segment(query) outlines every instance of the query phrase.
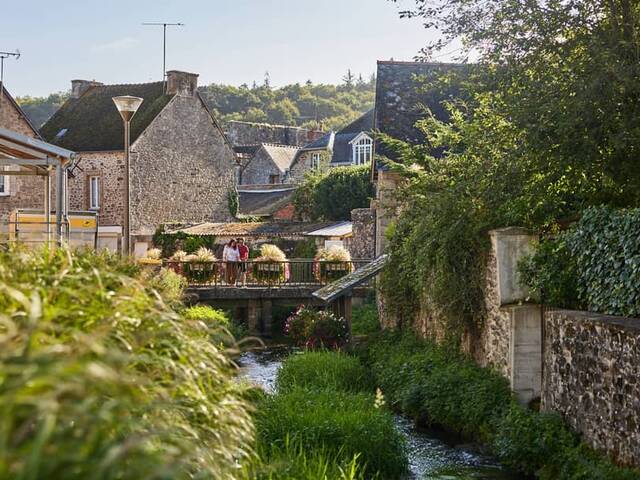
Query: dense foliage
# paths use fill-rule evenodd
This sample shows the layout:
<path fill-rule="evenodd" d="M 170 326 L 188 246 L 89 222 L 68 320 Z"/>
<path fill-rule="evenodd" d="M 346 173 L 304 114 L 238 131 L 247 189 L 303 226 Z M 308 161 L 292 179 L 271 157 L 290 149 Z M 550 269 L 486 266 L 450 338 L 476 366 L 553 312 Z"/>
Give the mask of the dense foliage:
<path fill-rule="evenodd" d="M 375 78 L 365 80 L 351 76 L 344 79 L 344 83 L 340 85 L 316 85 L 309 81 L 302 85 L 298 84 L 287 85 L 279 88 L 272 88 L 267 81 L 261 85 L 243 85 L 239 87 L 212 84 L 200 90 L 205 99 L 221 122 L 233 120 L 286 125 L 292 125 L 324 130 L 337 129 L 356 119 L 373 106 L 375 91 Z"/>
<path fill-rule="evenodd" d="M 75 253 L 65 250 L 29 252 L 18 248 L 0 252 L 0 432 L 0 479 L 62 478 L 143 479 L 220 478 L 240 478 L 236 463 L 251 456 L 253 428 L 243 386 L 233 380 L 234 368 L 227 356 L 210 341 L 210 331 L 204 323 L 180 316 L 174 308 L 179 308 L 180 283 L 172 272 L 164 270 L 151 275 L 137 266 L 105 253 Z"/>
<path fill-rule="evenodd" d="M 284 332 L 295 344 L 309 348 L 337 348 L 344 345 L 349 339 L 349 328 L 345 319 L 337 316 L 329 311 L 321 310 L 317 310 L 312 307 L 307 307 L 303 305 L 293 312 L 287 319 L 284 326 Z"/>
<path fill-rule="evenodd" d="M 453 70 L 425 88 L 442 88 L 455 83 L 461 96 L 445 103 L 451 120 L 446 124 L 429 117 L 419 123 L 427 138 L 426 145 L 407 146 L 394 142 L 401 152 L 400 162 L 394 166 L 406 179 L 406 185 L 399 193 L 405 206 L 390 235 L 391 268 L 387 272 L 384 288 L 390 299 L 390 309 L 408 323 L 422 300 L 453 324 L 471 330 L 482 321 L 485 240 L 488 229 L 514 225 L 546 230 L 560 220 L 576 216 L 583 209 L 591 205 L 637 206 L 640 199 L 640 171 L 637 167 L 637 153 L 640 146 L 640 129 L 636 120 L 640 111 L 640 41 L 638 33 L 640 9 L 629 0 L 556 2 L 509 0 L 454 0 L 450 2 L 417 1 L 417 8 L 405 15 L 422 17 L 428 25 L 440 28 L 445 39 L 462 38 L 461 56 L 473 50 L 479 57 L 475 68 Z M 444 46 L 441 42 L 425 50 L 428 55 Z"/>
<path fill-rule="evenodd" d="M 640 316 L 640 209 L 616 210 L 609 208 L 592 208 L 585 211 L 580 220 L 567 231 L 543 242 L 534 255 L 524 261 L 521 267 L 524 281 L 531 287 L 543 293 L 545 302 L 560 307 L 580 308 L 600 313 L 636 317 Z"/>
<path fill-rule="evenodd" d="M 604 457 L 598 455 L 579 442 L 578 437 L 569 430 L 558 415 L 550 413 L 537 413 L 522 407 L 512 398 L 507 380 L 490 370 L 481 368 L 451 349 L 418 340 L 410 334 L 384 332 L 371 339 L 364 356 L 390 405 L 410 415 L 419 421 L 441 426 L 470 438 L 487 443 L 502 462 L 526 474 L 534 474 L 544 480 L 584 480 L 588 479 L 627 480 L 640 480 L 640 472 L 615 467 Z"/>
<path fill-rule="evenodd" d="M 152 240 L 154 246 L 161 249 L 161 254 L 163 258 L 170 258 L 178 251 L 183 251 L 189 254 L 193 254 L 203 247 L 213 250 L 216 250 L 216 240 L 214 236 L 205 236 L 191 235 L 183 232 L 171 233 L 167 233 L 162 225 L 153 235 Z"/>
<path fill-rule="evenodd" d="M 356 358 L 349 358 L 339 353 L 305 353 L 286 360 L 278 374 L 277 380 L 278 390 L 259 403 L 256 418 L 256 425 L 259 448 L 265 448 L 266 461 L 273 457 L 273 448 L 277 452 L 291 442 L 302 447 L 309 455 L 319 451 L 333 456 L 333 461 L 343 465 L 351 463 L 368 478 L 399 478 L 406 472 L 407 462 L 403 438 L 395 428 L 392 415 L 376 400 L 371 383 L 363 376 L 366 372 Z"/>
<path fill-rule="evenodd" d="M 297 189 L 294 196 L 294 204 L 297 217 L 306 220 L 351 220 L 351 210 L 358 208 L 368 208 L 373 194 L 373 189 L 370 179 L 370 168 L 366 166 L 358 166 L 356 167 L 338 167 L 329 169 L 325 172 L 307 175 L 304 181 Z"/>

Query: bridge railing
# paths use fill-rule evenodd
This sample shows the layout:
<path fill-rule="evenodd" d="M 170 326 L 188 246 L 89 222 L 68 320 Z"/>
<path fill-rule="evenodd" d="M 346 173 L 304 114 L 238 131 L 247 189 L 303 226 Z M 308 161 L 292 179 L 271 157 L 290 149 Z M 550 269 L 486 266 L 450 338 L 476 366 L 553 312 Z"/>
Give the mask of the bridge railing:
<path fill-rule="evenodd" d="M 279 262 L 252 260 L 237 262 L 213 261 L 202 262 L 198 261 L 182 261 L 164 260 L 164 266 L 185 277 L 189 285 L 193 287 L 209 287 L 232 288 L 243 287 L 324 286 L 368 264 L 370 260 L 360 259 L 343 262 L 333 261 L 316 261 L 312 259 L 293 259 Z"/>

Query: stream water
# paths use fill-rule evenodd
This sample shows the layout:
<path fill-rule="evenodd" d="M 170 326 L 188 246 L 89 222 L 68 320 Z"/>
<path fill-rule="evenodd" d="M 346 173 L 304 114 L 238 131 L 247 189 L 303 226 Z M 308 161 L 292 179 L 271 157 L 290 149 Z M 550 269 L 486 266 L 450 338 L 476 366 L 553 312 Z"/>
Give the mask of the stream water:
<path fill-rule="evenodd" d="M 440 480 L 516 480 L 522 478 L 509 472 L 490 457 L 482 454 L 473 445 L 461 444 L 451 437 L 436 431 L 417 429 L 411 421 L 400 415 L 396 415 L 395 420 L 397 428 L 407 439 L 410 472 L 409 479 L 421 480 L 425 479 Z M 283 360 L 289 353 L 285 350 L 264 350 L 266 351 L 244 353 L 239 360 L 242 370 L 242 375 L 262 387 L 268 392 L 273 392 L 277 371 Z"/>

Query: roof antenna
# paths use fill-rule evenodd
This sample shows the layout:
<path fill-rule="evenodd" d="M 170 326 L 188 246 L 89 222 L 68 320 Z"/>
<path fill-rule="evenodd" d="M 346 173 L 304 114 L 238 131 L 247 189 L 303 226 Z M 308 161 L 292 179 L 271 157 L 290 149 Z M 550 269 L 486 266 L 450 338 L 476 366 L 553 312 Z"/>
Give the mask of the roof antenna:
<path fill-rule="evenodd" d="M 166 93 L 166 34 L 167 26 L 176 26 L 180 27 L 185 25 L 182 23 L 177 23 L 155 22 L 146 22 L 141 25 L 148 26 L 163 26 L 163 72 L 162 76 L 163 82 L 163 92 Z"/>
<path fill-rule="evenodd" d="M 21 54 L 17 48 L 15 52 L 8 52 L 0 51 L 0 110 L 2 107 L 2 99 L 4 92 L 4 61 L 6 58 L 13 57 L 17 60 Z"/>

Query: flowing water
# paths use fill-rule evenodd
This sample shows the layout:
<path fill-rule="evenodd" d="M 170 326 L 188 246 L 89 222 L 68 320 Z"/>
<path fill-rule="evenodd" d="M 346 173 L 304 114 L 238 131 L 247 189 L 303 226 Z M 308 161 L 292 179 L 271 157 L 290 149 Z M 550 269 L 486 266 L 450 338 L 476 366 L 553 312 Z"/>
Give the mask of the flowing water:
<path fill-rule="evenodd" d="M 454 439 L 439 432 L 419 429 L 409 420 L 399 414 L 395 418 L 397 429 L 403 433 L 407 441 L 410 472 L 409 478 L 419 480 L 427 479 L 438 480 L 516 480 L 521 478 L 510 473 L 493 459 L 480 453 L 473 445 L 457 444 Z M 243 376 L 262 387 L 268 392 L 273 392 L 277 370 L 289 351 L 275 349 L 256 352 L 245 352 L 239 359 Z"/>

